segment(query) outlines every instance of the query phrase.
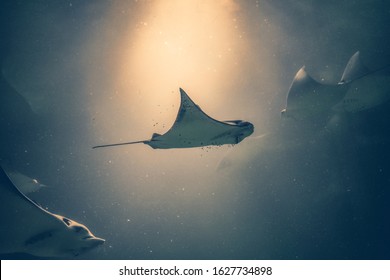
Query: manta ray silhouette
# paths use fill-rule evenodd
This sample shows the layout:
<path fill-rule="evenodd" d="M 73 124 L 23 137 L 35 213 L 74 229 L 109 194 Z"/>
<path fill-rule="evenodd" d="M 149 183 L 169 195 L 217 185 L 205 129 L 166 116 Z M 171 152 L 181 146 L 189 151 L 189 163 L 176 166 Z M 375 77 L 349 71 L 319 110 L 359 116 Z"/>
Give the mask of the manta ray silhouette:
<path fill-rule="evenodd" d="M 175 121 L 173 125 L 166 133 L 162 135 L 154 133 L 150 140 L 146 140 L 122 143 L 110 144 L 95 146 L 92 148 L 97 148 L 124 145 L 140 143 L 146 144 L 156 149 L 186 148 L 230 144 L 237 144 L 253 133 L 254 129 L 253 124 L 242 120 L 224 121 L 219 121 L 212 118 L 202 111 L 200 107 L 193 102 L 183 89 L 180 88 L 181 102 L 179 110 Z"/>
<path fill-rule="evenodd" d="M 356 52 L 350 59 L 346 67 L 339 83 L 334 85 L 319 83 L 309 76 L 303 67 L 297 72 L 288 92 L 286 108 L 282 112 L 282 116 L 298 120 L 310 120 L 325 116 L 337 112 L 356 113 L 370 109 L 380 105 L 386 102 L 390 99 L 390 65 L 376 70 L 369 70 L 362 62 L 360 58 L 360 52 Z"/>
<path fill-rule="evenodd" d="M 0 254 L 25 253 L 40 257 L 58 257 L 62 258 L 73 257 L 90 250 L 104 243 L 104 239 L 99 238 L 94 236 L 86 226 L 63 216 L 49 212 L 38 205 L 23 194 L 14 184 L 0 165 L 0 249 Z"/>

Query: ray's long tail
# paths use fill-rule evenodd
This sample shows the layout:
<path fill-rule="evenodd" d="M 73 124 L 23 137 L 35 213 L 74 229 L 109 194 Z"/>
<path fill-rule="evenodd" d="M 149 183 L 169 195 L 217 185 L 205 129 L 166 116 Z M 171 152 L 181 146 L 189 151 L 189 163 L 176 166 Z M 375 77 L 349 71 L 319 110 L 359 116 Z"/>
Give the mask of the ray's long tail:
<path fill-rule="evenodd" d="M 140 141 L 135 141 L 131 142 L 117 143 L 111 144 L 99 145 L 92 147 L 93 149 L 97 148 L 110 147 L 116 146 L 127 145 L 134 144 L 143 143 L 147 142 L 147 140 L 144 140 Z"/>

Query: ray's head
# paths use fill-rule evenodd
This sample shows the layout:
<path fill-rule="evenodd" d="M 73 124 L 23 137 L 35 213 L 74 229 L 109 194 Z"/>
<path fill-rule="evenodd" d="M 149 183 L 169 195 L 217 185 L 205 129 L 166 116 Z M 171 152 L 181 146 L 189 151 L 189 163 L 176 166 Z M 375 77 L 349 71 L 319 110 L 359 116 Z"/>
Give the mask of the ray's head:
<path fill-rule="evenodd" d="M 284 119 L 288 117 L 287 111 L 286 107 L 285 109 L 281 110 L 281 115 L 282 119 Z"/>
<path fill-rule="evenodd" d="M 106 240 L 94 236 L 86 226 L 70 219 L 59 215 L 53 214 L 54 218 L 59 219 L 57 220 L 63 224 L 60 227 L 52 230 L 48 230 L 37 235 L 27 240 L 25 245 L 28 247 L 28 251 L 34 255 L 44 257 L 57 257 L 64 258 L 75 257 L 91 250 L 103 244 Z"/>
<path fill-rule="evenodd" d="M 66 254 L 69 253 L 75 256 L 86 252 L 102 244 L 106 241 L 104 239 L 94 236 L 90 230 L 84 225 L 62 216 L 57 215 L 67 227 L 67 231 L 64 234 L 64 245 L 65 243 L 64 251 Z"/>
<path fill-rule="evenodd" d="M 305 115 L 305 111 L 296 109 L 284 108 L 286 109 L 281 110 L 280 115 L 281 113 L 281 119 L 285 122 L 290 122 L 291 120 L 294 122 L 304 121 L 309 119 L 309 117 Z"/>
<path fill-rule="evenodd" d="M 254 126 L 252 123 L 244 121 L 241 122 L 237 124 L 238 128 L 239 126 L 240 132 L 237 138 L 237 143 L 239 143 L 244 139 L 252 134 L 253 134 L 254 130 Z"/>

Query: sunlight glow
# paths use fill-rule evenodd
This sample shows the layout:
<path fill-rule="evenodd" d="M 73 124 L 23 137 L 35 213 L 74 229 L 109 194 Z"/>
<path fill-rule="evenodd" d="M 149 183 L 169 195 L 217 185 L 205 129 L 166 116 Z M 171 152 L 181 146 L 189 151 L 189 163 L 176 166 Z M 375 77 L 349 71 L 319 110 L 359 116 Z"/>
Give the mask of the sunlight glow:
<path fill-rule="evenodd" d="M 157 1 L 150 4 L 136 24 L 131 20 L 119 46 L 117 72 L 113 77 L 121 102 L 128 103 L 129 107 L 138 104 L 136 110 L 130 110 L 136 115 L 150 116 L 145 121 L 151 124 L 155 124 L 157 119 L 166 125 L 161 128 L 163 132 L 175 118 L 179 103 L 179 95 L 178 88 L 183 87 L 197 103 L 201 104 L 207 112 L 207 108 L 218 109 L 216 102 L 221 101 L 225 90 L 224 83 L 231 78 L 231 72 L 235 66 L 238 52 L 243 51 L 245 44 L 240 38 L 240 32 L 234 14 L 240 8 L 232 1 L 180 1 Z M 165 108 L 164 114 L 161 114 L 159 108 Z M 114 7 L 116 11 L 124 7 Z"/>
<path fill-rule="evenodd" d="M 243 67 L 242 58 L 248 54 L 249 47 L 245 34 L 243 23 L 239 18 L 240 8 L 233 0 L 215 1 L 202 1 L 192 0 L 184 1 L 175 0 L 171 1 L 114 1 L 111 8 L 97 26 L 95 36 L 90 40 L 89 56 L 97 57 L 102 67 L 89 67 L 90 78 L 88 91 L 90 95 L 91 127 L 95 136 L 93 145 L 127 141 L 149 140 L 153 133 L 164 133 L 173 125 L 180 103 L 179 87 L 182 87 L 201 108 L 212 117 L 223 120 L 245 118 L 242 113 L 247 108 L 238 106 L 237 100 L 242 100 L 242 92 L 232 89 L 232 85 L 240 82 Z M 198 159 L 208 152 L 208 148 L 173 151 L 155 151 L 144 145 L 140 144 L 100 152 L 108 155 L 107 162 L 114 159 L 116 163 L 122 160 L 129 165 L 137 164 L 137 168 L 148 174 L 147 169 L 157 170 L 165 160 L 164 168 L 173 170 L 178 167 L 190 166 L 193 161 L 204 168 L 198 168 L 200 173 L 211 166 L 215 166 L 226 147 L 221 147 L 220 155 L 209 155 L 203 162 Z M 135 166 L 130 167 L 136 175 Z M 160 158 L 151 162 L 150 158 Z M 177 153 L 181 156 L 171 156 Z"/>

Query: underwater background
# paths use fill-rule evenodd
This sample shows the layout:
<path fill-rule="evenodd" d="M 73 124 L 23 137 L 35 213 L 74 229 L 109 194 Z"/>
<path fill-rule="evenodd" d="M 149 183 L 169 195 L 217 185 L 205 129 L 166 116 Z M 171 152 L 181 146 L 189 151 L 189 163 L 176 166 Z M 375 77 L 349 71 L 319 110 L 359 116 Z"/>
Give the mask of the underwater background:
<path fill-rule="evenodd" d="M 285 108 L 287 92 L 296 72 L 303 66 L 318 81 L 337 84 L 350 57 L 357 51 L 370 70 L 390 65 L 390 4 L 385 1 L 322 1 L 318 0 L 242 1 L 81 1 L 40 0 L 30 1 L 1 1 L 0 79 L 0 159 L 20 172 L 50 186 L 29 196 L 51 212 L 60 214 L 86 225 L 95 235 L 106 240 L 104 245 L 76 259 L 390 259 L 390 193 L 389 102 L 360 113 L 338 115 L 313 125 L 283 120 L 279 112 Z M 255 133 L 238 145 L 184 149 L 154 150 L 144 144 L 93 150 L 92 146 L 108 143 L 149 139 L 154 132 L 163 134 L 173 123 L 180 103 L 179 86 L 207 113 L 218 120 L 241 119 L 254 123 Z M 22 253 L 1 258 L 33 258 Z"/>

